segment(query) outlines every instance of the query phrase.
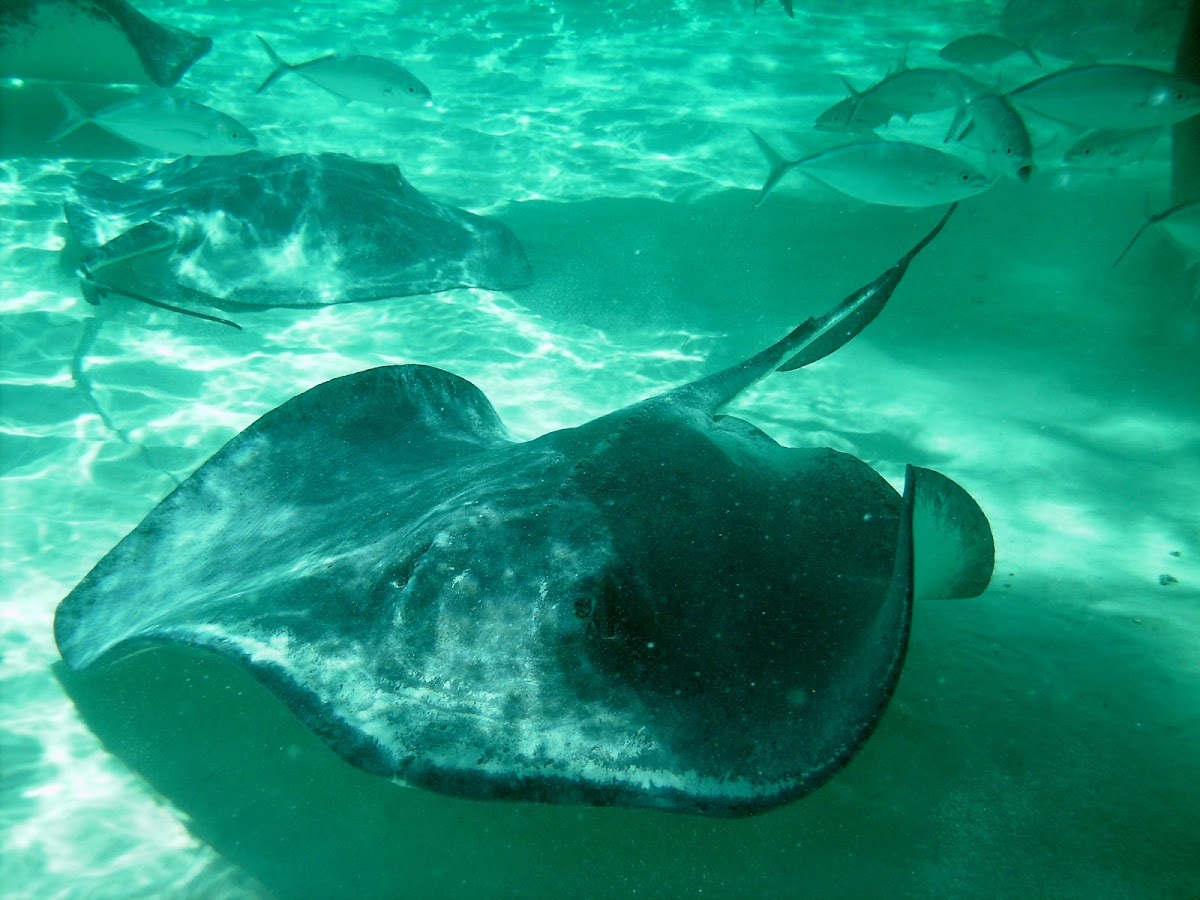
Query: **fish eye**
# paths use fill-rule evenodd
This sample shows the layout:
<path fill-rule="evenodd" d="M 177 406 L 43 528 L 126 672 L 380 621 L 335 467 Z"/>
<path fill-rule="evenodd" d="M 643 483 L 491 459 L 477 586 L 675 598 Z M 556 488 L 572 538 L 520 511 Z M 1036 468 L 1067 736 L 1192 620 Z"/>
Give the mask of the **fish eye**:
<path fill-rule="evenodd" d="M 1187 92 L 1180 90 L 1175 93 L 1174 98 L 1176 101 L 1181 102 L 1185 101 L 1187 98 Z"/>
<path fill-rule="evenodd" d="M 585 597 L 577 599 L 574 603 L 574 613 L 577 618 L 582 619 L 586 619 L 591 616 L 593 608 L 593 602 L 591 598 Z"/>
<path fill-rule="evenodd" d="M 1091 147 L 1085 147 L 1082 151 L 1082 155 L 1087 156 L 1091 155 L 1093 151 Z"/>
<path fill-rule="evenodd" d="M 1012 148 L 1008 147 L 1004 149 L 1007 156 L 1012 156 L 1014 152 Z"/>
<path fill-rule="evenodd" d="M 963 182 L 969 182 L 971 179 L 970 173 L 963 172 L 960 177 Z"/>
<path fill-rule="evenodd" d="M 411 94 L 417 93 L 415 87 L 410 85 L 407 90 Z"/>

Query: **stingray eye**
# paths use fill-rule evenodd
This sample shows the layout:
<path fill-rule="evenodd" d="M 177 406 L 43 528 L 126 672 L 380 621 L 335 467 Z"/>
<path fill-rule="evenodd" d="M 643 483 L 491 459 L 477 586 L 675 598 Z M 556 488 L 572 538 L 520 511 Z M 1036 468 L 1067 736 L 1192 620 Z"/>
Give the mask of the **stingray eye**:
<path fill-rule="evenodd" d="M 593 600 L 587 596 L 574 601 L 574 612 L 576 617 L 580 619 L 586 619 L 591 616 L 593 609 Z"/>

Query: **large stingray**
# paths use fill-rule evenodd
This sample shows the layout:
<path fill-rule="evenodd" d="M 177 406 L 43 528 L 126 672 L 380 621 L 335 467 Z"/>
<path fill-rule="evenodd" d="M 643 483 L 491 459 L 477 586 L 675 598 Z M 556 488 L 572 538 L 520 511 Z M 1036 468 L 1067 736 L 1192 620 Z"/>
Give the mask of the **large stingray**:
<path fill-rule="evenodd" d="M 76 244 L 67 252 L 83 254 L 79 270 L 85 294 L 91 301 L 110 291 L 188 314 L 228 321 L 196 309 L 210 307 L 223 310 L 318 306 L 435 292 L 458 287 L 509 289 L 527 285 L 532 275 L 522 246 L 504 224 L 435 202 L 414 189 L 396 166 L 362 162 L 342 154 L 299 154 L 276 158 L 254 150 L 231 157 L 182 160 L 122 183 L 88 171 L 77 180 L 66 204 L 66 217 Z"/>
<path fill-rule="evenodd" d="M 755 813 L 805 794 L 842 766 L 868 736 L 888 701 L 905 655 L 913 593 L 924 596 L 974 596 L 989 583 L 994 553 L 988 520 L 961 487 L 931 470 L 909 467 L 903 498 L 863 462 L 830 449 L 790 449 L 720 409 L 770 372 L 803 367 L 844 345 L 877 314 L 938 226 L 893 267 L 821 318 L 809 319 L 779 342 L 738 365 L 591 421 L 523 443 L 512 442 L 484 394 L 449 372 L 418 365 L 375 368 L 318 385 L 265 415 L 203 465 L 94 568 L 57 609 L 55 636 L 67 666 L 82 671 L 155 644 L 177 642 L 227 656 L 248 668 L 343 758 L 370 772 L 451 795 L 640 806 L 714 815 Z"/>
<path fill-rule="evenodd" d="M 153 83 L 167 88 L 176 84 L 189 67 L 212 48 L 212 39 L 152 21 L 123 0 L 5 0 L 0 6 L 0 76 L 98 83 Z"/>

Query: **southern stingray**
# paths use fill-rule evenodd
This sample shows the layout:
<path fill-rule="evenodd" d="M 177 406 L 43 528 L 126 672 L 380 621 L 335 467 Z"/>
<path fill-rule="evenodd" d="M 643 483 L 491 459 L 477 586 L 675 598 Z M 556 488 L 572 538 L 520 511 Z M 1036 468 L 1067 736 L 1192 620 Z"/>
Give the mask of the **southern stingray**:
<path fill-rule="evenodd" d="M 190 66 L 212 48 L 212 39 L 152 21 L 124 0 L 5 0 L 0 6 L 0 76 L 9 77 L 100 83 L 152 83 L 166 88 L 175 85 Z"/>
<path fill-rule="evenodd" d="M 394 165 L 362 162 L 340 153 L 300 154 L 278 157 L 251 150 L 233 157 L 184 159 L 122 183 L 90 171 L 79 176 L 64 207 L 73 243 L 66 252 L 80 256 L 79 271 L 85 296 L 94 303 L 108 291 L 195 316 L 234 324 L 202 310 L 207 307 L 226 311 L 280 307 L 311 307 L 428 293 L 460 287 L 478 287 L 505 290 L 526 285 L 532 275 L 521 243 L 504 224 L 432 200 L 415 189 Z"/>
<path fill-rule="evenodd" d="M 81 676 L 143 650 L 175 644 L 212 652 L 246 667 L 345 760 L 371 773 L 443 793 L 468 797 L 637 806 L 722 816 L 757 813 L 808 793 L 848 761 L 875 726 L 892 692 L 905 656 L 913 597 L 968 597 L 982 592 L 991 577 L 994 547 L 986 517 L 961 486 L 930 470 L 908 466 L 903 497 L 861 460 L 830 449 L 786 449 L 750 423 L 718 411 L 771 371 L 800 369 L 843 346 L 877 315 L 936 228 L 891 268 L 820 318 L 810 318 L 774 345 L 739 364 L 572 428 L 513 443 L 486 396 L 464 379 L 427 365 L 386 366 L 321 383 L 263 416 L 205 463 L 95 566 L 57 609 L 54 632 L 66 665 Z"/>

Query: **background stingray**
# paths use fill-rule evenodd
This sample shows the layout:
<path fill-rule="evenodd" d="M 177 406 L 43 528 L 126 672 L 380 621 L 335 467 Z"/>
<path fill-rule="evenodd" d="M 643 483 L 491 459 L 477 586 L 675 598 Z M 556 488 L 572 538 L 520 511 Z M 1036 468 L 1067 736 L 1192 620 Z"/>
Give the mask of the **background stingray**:
<path fill-rule="evenodd" d="M 197 305 L 229 310 L 274 307 L 310 307 L 427 293 L 464 286 L 505 290 L 527 285 L 532 275 L 522 246 L 505 225 L 434 201 L 417 192 L 396 166 L 361 162 L 342 154 L 298 154 L 276 158 L 254 151 L 227 158 L 186 159 L 122 183 L 89 171 L 78 178 L 64 210 L 80 259 L 85 297 L 109 290 L 195 316 Z"/>
<path fill-rule="evenodd" d="M 218 452 L 97 565 L 57 609 L 55 635 L 67 666 L 81 670 L 148 644 L 175 643 L 212 650 L 244 664 L 345 759 L 370 772 L 453 795 L 651 807 L 715 815 L 755 813 L 807 793 L 845 763 L 874 727 L 892 691 L 906 649 L 912 596 L 974 596 L 989 583 L 993 554 L 991 531 L 979 507 L 958 485 L 930 470 L 910 468 L 903 501 L 866 463 L 832 450 L 784 448 L 749 423 L 717 411 L 774 369 L 798 369 L 840 348 L 875 317 L 939 225 L 896 265 L 831 311 L 741 364 L 573 428 L 514 444 L 484 394 L 464 379 L 424 366 L 384 366 L 321 384 L 269 413 Z"/>
<path fill-rule="evenodd" d="M 109 84 L 118 83 L 152 83 L 166 88 L 175 85 L 190 66 L 212 48 L 212 40 L 151 20 L 123 0 L 5 0 L 0 7 L 0 76 Z"/>

